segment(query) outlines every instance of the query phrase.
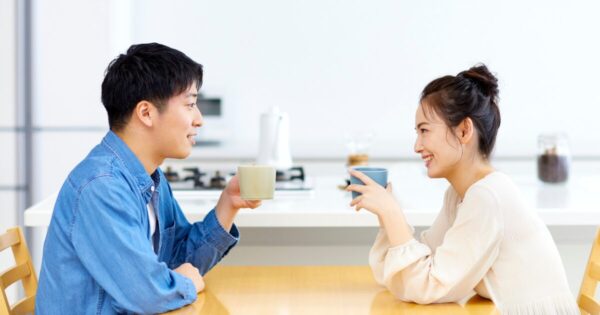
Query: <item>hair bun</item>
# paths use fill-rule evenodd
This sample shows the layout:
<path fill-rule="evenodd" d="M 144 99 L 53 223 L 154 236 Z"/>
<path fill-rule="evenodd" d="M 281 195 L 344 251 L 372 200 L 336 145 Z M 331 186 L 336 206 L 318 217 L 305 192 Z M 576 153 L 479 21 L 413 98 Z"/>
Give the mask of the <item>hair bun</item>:
<path fill-rule="evenodd" d="M 470 80 L 476 84 L 481 90 L 484 94 L 493 98 L 496 98 L 498 94 L 498 80 L 489 70 L 484 64 L 479 64 L 474 66 L 469 69 L 458 74 L 458 77 L 462 77 L 466 79 Z"/>

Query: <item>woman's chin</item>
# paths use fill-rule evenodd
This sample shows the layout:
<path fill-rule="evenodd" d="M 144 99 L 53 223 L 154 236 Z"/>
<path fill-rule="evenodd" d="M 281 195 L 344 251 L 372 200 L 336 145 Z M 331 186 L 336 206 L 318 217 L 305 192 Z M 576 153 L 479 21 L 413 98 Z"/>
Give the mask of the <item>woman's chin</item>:
<path fill-rule="evenodd" d="M 433 179 L 434 178 L 438 178 L 442 177 L 441 174 L 440 174 L 433 169 L 432 168 L 428 168 L 427 171 L 427 175 L 428 177 Z"/>

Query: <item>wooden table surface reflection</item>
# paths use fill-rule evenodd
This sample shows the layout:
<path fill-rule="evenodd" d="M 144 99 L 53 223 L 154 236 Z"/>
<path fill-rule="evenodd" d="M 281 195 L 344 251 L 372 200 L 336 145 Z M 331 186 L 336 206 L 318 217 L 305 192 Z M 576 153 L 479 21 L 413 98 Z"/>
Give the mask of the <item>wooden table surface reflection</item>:
<path fill-rule="evenodd" d="M 453 304 L 420 305 L 398 301 L 384 288 L 376 284 L 368 266 L 217 266 L 205 276 L 206 290 L 198 295 L 198 299 L 193 304 L 166 314 L 308 314 L 452 314 L 456 315 L 465 314 L 499 314 L 491 301 L 475 296 L 463 307 Z"/>

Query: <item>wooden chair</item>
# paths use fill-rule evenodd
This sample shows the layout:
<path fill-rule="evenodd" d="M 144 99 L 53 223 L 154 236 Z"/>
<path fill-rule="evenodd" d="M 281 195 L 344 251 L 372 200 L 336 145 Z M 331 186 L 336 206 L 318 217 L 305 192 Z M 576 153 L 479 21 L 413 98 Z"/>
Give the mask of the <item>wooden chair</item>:
<path fill-rule="evenodd" d="M 596 235 L 590 254 L 577 301 L 582 314 L 600 314 L 600 303 L 595 298 L 596 289 L 598 281 L 600 281 L 600 228 L 599 228 Z"/>
<path fill-rule="evenodd" d="M 16 265 L 0 272 L 0 314 L 5 315 L 34 313 L 35 296 L 37 288 L 37 279 L 27 245 L 22 231 L 20 227 L 15 227 L 7 230 L 5 234 L 0 235 L 0 252 L 11 246 Z M 6 288 L 21 279 L 26 296 L 11 306 L 8 300 L 5 292 Z"/>

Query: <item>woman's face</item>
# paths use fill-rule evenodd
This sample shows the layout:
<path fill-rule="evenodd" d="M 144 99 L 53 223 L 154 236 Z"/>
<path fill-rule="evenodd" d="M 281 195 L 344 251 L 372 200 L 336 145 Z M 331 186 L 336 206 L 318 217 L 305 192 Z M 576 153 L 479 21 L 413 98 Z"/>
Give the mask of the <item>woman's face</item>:
<path fill-rule="evenodd" d="M 456 168 L 464 152 L 461 144 L 455 135 L 452 129 L 448 128 L 441 118 L 432 110 L 422 103 L 418 107 L 416 112 L 415 127 L 417 136 L 414 147 L 415 152 L 420 155 L 424 162 L 427 169 L 427 173 L 430 178 L 448 178 Z"/>

